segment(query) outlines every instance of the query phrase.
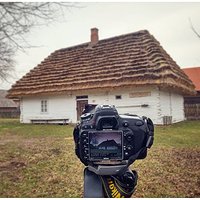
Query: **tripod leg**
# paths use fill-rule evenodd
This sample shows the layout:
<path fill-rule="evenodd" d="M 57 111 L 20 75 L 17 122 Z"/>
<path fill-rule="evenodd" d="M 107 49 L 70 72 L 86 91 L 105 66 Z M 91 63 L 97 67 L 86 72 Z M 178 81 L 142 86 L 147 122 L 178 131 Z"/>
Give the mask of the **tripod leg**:
<path fill-rule="evenodd" d="M 95 173 L 88 170 L 88 168 L 85 168 L 84 173 L 84 198 L 104 198 L 104 195 L 102 183 L 99 177 Z"/>

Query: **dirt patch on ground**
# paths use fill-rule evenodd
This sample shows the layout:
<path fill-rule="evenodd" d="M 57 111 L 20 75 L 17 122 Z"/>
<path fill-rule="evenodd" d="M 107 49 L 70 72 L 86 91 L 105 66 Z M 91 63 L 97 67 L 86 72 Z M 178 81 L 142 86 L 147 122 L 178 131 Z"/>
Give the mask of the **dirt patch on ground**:
<path fill-rule="evenodd" d="M 187 191 L 186 197 L 190 198 L 197 197 L 199 198 L 200 196 L 200 149 L 181 149 L 181 151 L 173 150 L 174 159 L 176 164 L 181 168 L 182 172 L 182 177 L 180 177 L 180 181 L 182 184 L 182 188 L 186 191 Z"/>
<path fill-rule="evenodd" d="M 20 161 L 8 161 L 6 162 L 0 163 L 0 172 L 5 171 L 10 171 L 15 170 L 21 168 L 25 168 L 27 166 L 24 162 Z"/>
<path fill-rule="evenodd" d="M 53 148 L 55 149 L 50 149 L 50 152 L 55 155 L 60 155 L 61 154 L 61 150 L 58 148 Z"/>
<path fill-rule="evenodd" d="M 200 148 L 166 148 L 154 148 L 150 151 L 148 156 L 145 160 L 141 161 L 136 165 L 136 169 L 139 173 L 138 188 L 134 196 L 139 197 L 157 197 L 155 196 L 164 197 L 200 197 Z"/>

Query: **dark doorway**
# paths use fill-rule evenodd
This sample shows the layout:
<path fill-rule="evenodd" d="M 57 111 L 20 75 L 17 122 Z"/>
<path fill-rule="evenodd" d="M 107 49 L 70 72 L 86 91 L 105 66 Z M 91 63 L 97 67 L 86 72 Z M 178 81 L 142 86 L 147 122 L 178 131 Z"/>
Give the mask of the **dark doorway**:
<path fill-rule="evenodd" d="M 81 99 L 80 97 L 75 98 L 77 99 L 77 120 L 80 120 L 80 116 L 81 116 L 86 104 L 88 104 L 88 99 L 84 98 L 85 99 Z"/>

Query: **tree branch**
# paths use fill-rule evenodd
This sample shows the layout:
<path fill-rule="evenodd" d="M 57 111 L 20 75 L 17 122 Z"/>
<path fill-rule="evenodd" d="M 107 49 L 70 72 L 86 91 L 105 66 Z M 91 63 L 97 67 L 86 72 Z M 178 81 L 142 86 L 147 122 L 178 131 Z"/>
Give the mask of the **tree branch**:
<path fill-rule="evenodd" d="M 200 38 L 200 34 L 198 33 L 194 27 L 190 18 L 189 17 L 190 26 L 192 30 L 196 35 L 199 39 Z"/>
<path fill-rule="evenodd" d="M 31 31 L 32 28 L 37 26 L 46 25 L 64 16 L 64 10 L 69 11 L 70 8 L 78 7 L 77 3 L 73 3 L 49 2 L 0 2 L 0 22 L 1 20 L 0 27 L 0 79 L 4 79 L 8 76 L 9 72 L 13 70 L 14 62 L 13 58 L 17 50 L 25 52 L 25 49 L 32 47 L 25 38 L 25 34 Z"/>

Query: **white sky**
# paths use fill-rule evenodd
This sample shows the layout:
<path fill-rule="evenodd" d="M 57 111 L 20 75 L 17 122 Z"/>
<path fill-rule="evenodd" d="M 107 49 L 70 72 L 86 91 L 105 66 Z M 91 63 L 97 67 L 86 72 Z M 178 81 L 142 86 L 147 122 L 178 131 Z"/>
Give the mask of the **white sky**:
<path fill-rule="evenodd" d="M 41 62 L 50 54 L 56 50 L 87 42 L 90 40 L 90 29 L 96 26 L 99 30 L 99 39 L 103 39 L 119 35 L 133 32 L 145 29 L 149 30 L 181 68 L 200 66 L 200 38 L 197 37 L 191 29 L 190 26 L 189 17 L 191 19 L 194 27 L 200 34 L 200 2 L 192 3 L 186 3 L 180 2 L 176 3 L 172 2 L 164 3 L 158 2 L 154 3 L 150 2 L 146 3 L 145 2 L 139 3 L 134 2 L 122 3 L 118 2 L 118 3 L 111 2 L 111 3 L 102 2 L 92 3 L 83 2 L 78 5 L 83 8 L 74 8 L 67 12 L 65 18 L 67 19 L 63 22 L 56 22 L 47 26 L 33 29 L 27 36 L 29 44 L 39 47 L 28 49 L 26 53 L 19 52 L 16 57 L 16 64 L 14 77 L 9 79 L 8 82 L 0 82 L 0 89 L 8 89 L 20 78 Z"/>

